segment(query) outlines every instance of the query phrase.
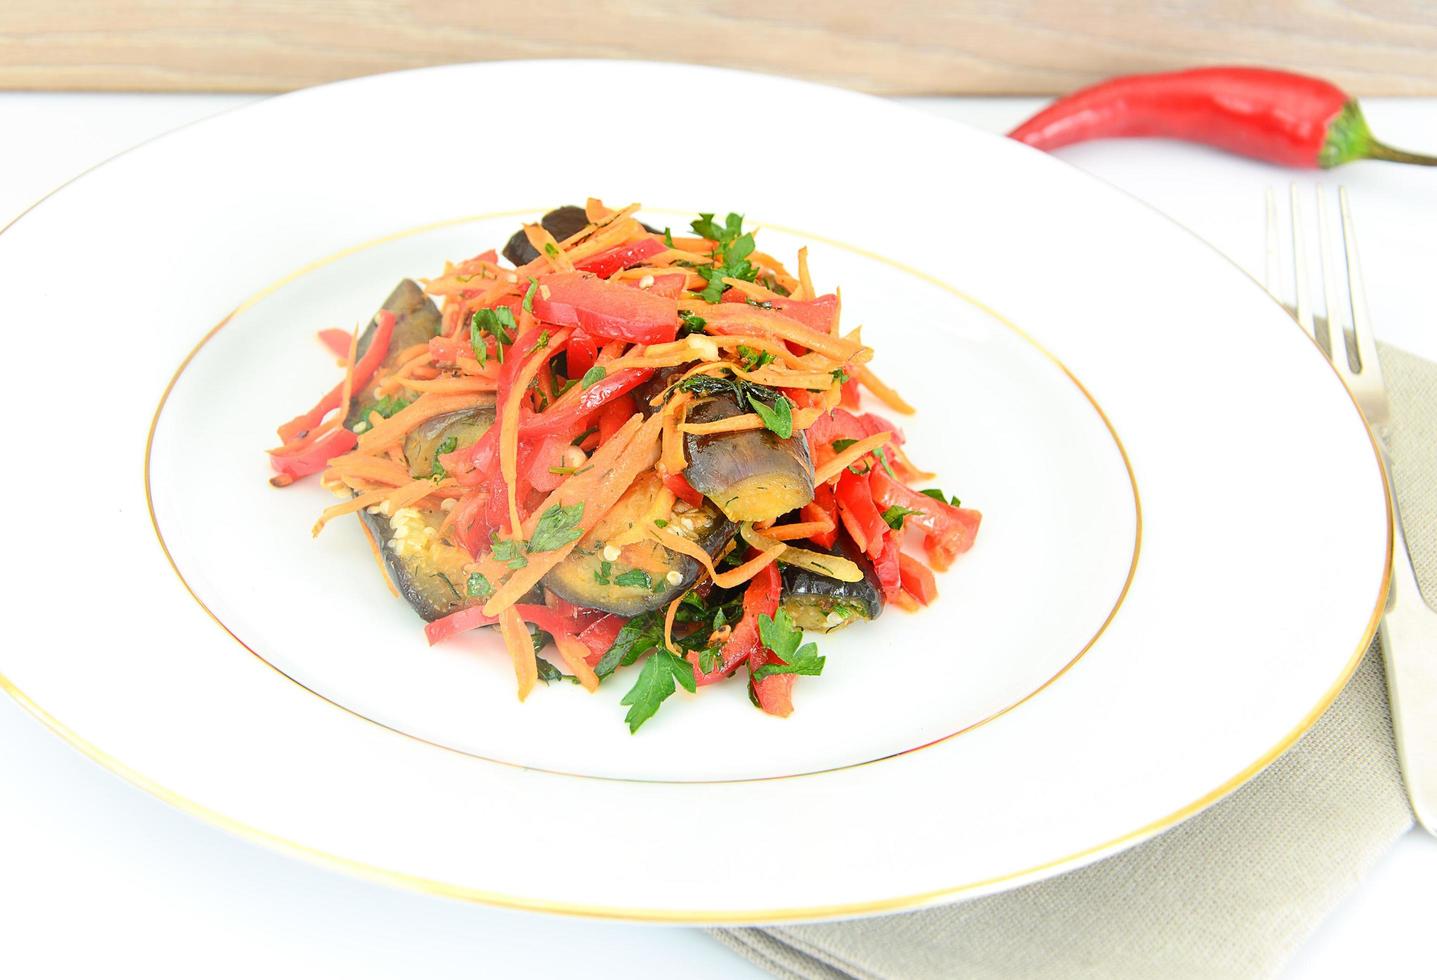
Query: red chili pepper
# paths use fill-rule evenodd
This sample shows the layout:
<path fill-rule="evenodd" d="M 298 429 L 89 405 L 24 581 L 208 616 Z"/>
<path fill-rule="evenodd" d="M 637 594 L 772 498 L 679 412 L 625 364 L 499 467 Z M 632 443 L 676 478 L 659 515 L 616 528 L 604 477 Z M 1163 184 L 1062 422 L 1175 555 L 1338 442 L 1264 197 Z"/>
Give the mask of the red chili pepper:
<path fill-rule="evenodd" d="M 1389 147 L 1373 138 L 1357 102 L 1331 83 L 1307 76 L 1276 70 L 1244 67 L 1210 67 L 1177 72 L 1117 77 L 1065 96 L 1014 129 L 1008 136 L 1040 149 L 1048 151 L 1084 140 L 1115 137 L 1165 137 L 1212 145 L 1229 151 L 1291 167 L 1329 168 L 1358 159 L 1378 159 L 1437 167 L 1437 157 L 1414 154 Z"/>

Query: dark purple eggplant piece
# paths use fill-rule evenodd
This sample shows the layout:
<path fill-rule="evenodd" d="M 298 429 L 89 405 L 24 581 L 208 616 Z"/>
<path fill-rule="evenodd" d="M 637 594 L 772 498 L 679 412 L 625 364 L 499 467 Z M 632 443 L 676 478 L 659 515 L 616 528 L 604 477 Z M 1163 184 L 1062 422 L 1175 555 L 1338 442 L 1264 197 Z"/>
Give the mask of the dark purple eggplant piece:
<path fill-rule="evenodd" d="M 807 630 L 830 632 L 854 621 L 877 619 L 884 607 L 883 593 L 871 563 L 847 538 L 842 537 L 831 553 L 856 563 L 865 575 L 859 582 L 844 582 L 806 569 L 786 565 L 781 568 L 782 594 L 780 605 L 797 627 Z"/>
<path fill-rule="evenodd" d="M 589 224 L 585 209 L 574 205 L 565 205 L 551 211 L 544 215 L 540 223 L 556 240 L 561 242 L 575 234 Z M 532 246 L 522 228 L 509 239 L 501 254 L 516 267 L 524 265 L 539 257 L 539 252 Z M 659 230 L 644 224 L 645 231 L 656 234 Z"/>
<path fill-rule="evenodd" d="M 543 586 L 574 605 L 630 616 L 661 608 L 692 586 L 703 568 L 693 557 L 669 551 L 650 538 L 618 547 L 608 543 L 649 516 L 653 499 L 662 489 L 661 479 L 653 472 L 641 475 L 605 518 L 543 579 Z M 693 540 L 716 558 L 735 534 L 735 527 L 711 506 L 694 509 L 680 503 L 666 520 L 665 530 Z"/>
<path fill-rule="evenodd" d="M 399 354 L 407 348 L 427 341 L 439 333 L 443 321 L 438 308 L 416 283 L 404 278 L 383 303 L 382 309 L 394 314 L 396 322 L 385 359 L 379 369 L 393 368 L 397 363 Z M 369 412 L 378 404 L 373 388 L 354 392 L 350 410 L 344 421 L 345 427 L 352 429 L 368 418 Z M 356 356 L 361 357 L 367 351 L 377 329 L 377 322 L 372 319 L 358 342 Z"/>
<path fill-rule="evenodd" d="M 473 446 L 495 421 L 496 410 L 492 403 L 436 416 L 420 424 L 404 439 L 403 450 L 410 472 L 415 479 L 433 476 L 439 463 L 438 455 Z"/>
<path fill-rule="evenodd" d="M 686 435 L 685 447 L 688 464 L 683 473 L 690 485 L 710 499 L 729 519 L 736 522 L 773 520 L 810 502 L 814 496 L 813 469 L 806 438 L 800 431 L 785 439 L 767 429 L 707 435 Z M 739 404 L 735 394 L 720 392 L 696 402 L 687 412 L 687 422 L 702 423 L 717 421 L 750 411 Z"/>

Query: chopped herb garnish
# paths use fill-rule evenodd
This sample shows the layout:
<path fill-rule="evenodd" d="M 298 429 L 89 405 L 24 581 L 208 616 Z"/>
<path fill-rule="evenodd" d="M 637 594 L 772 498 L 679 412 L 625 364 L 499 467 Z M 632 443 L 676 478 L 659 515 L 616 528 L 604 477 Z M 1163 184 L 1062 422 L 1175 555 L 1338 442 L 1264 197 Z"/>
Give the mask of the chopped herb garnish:
<path fill-rule="evenodd" d="M 599 584 L 608 586 L 611 582 L 612 561 L 602 560 L 598 569 L 593 573 L 595 581 Z"/>
<path fill-rule="evenodd" d="M 675 247 L 670 227 L 665 227 L 663 234 L 663 241 L 667 248 L 672 249 Z"/>
<path fill-rule="evenodd" d="M 600 430 L 596 427 L 589 427 L 572 440 L 570 445 L 578 446 Z"/>
<path fill-rule="evenodd" d="M 716 223 L 712 213 L 701 213 L 699 218 L 690 225 L 696 233 L 716 243 L 712 255 L 715 265 L 708 267 L 697 267 L 696 271 L 709 282 L 701 294 L 708 303 L 718 303 L 727 286 L 722 280 L 729 278 L 752 282 L 757 277 L 757 269 L 747 260 L 755 247 L 753 235 L 742 231 L 742 216 L 734 213 L 728 214 L 722 227 Z"/>
<path fill-rule="evenodd" d="M 556 257 L 560 254 L 559 250 L 555 244 L 551 242 L 546 242 L 543 247 L 544 253 L 551 258 Z"/>
<path fill-rule="evenodd" d="M 656 518 L 653 523 L 658 527 L 662 528 L 667 527 L 669 522 L 665 519 L 661 518 Z"/>
<path fill-rule="evenodd" d="M 458 441 L 457 437 L 451 435 L 442 441 L 435 451 L 432 464 L 431 479 L 442 480 L 448 476 L 448 472 L 440 461 L 439 457 L 453 452 L 457 449 Z"/>
<path fill-rule="evenodd" d="M 938 488 L 929 488 L 919 491 L 924 495 L 944 503 L 949 503 L 956 508 L 962 505 L 958 497 L 954 496 L 950 499 L 945 495 L 944 491 Z"/>
<path fill-rule="evenodd" d="M 831 371 L 834 381 L 841 384 L 850 380 L 849 376 L 846 370 L 842 368 Z"/>
<path fill-rule="evenodd" d="M 685 336 L 695 333 L 706 333 L 706 320 L 702 317 L 695 315 L 689 311 L 680 311 L 680 335 Z"/>
<path fill-rule="evenodd" d="M 550 681 L 562 681 L 566 676 L 548 661 L 536 653 L 535 657 L 537 673 L 537 679 L 547 685 Z"/>
<path fill-rule="evenodd" d="M 521 304 L 524 311 L 533 313 L 533 301 L 539 285 L 536 278 L 530 277 L 528 286 L 525 293 Z"/>
<path fill-rule="evenodd" d="M 889 462 L 884 447 L 878 446 L 871 451 L 878 459 L 881 464 L 890 477 L 896 480 L 898 479 L 896 474 Z"/>
<path fill-rule="evenodd" d="M 748 395 L 749 403 L 764 422 L 766 428 L 772 431 L 781 438 L 786 439 L 792 437 L 793 431 L 792 404 L 787 396 L 779 395 L 774 401 L 772 406 L 767 405 L 750 391 Z"/>
<path fill-rule="evenodd" d="M 528 546 L 529 552 L 540 552 L 556 550 L 581 537 L 583 532 L 578 526 L 582 518 L 585 506 L 582 501 L 567 507 L 559 504 L 552 505 L 542 513 Z"/>
<path fill-rule="evenodd" d="M 784 663 L 778 664 L 766 664 L 755 671 L 753 676 L 756 681 L 775 674 L 794 674 L 814 676 L 822 673 L 826 658 L 818 655 L 816 644 L 812 642 L 800 645 L 803 634 L 802 630 L 796 627 L 785 611 L 780 608 L 772 618 L 762 613 L 757 617 L 761 642 Z"/>
<path fill-rule="evenodd" d="M 662 702 L 675 692 L 675 680 L 692 694 L 697 688 L 692 664 L 659 646 L 645 662 L 633 688 L 621 699 L 621 703 L 630 707 L 625 719 L 632 733 L 656 713 Z"/>
<path fill-rule="evenodd" d="M 663 618 L 658 610 L 631 618 L 619 631 L 614 642 L 595 667 L 596 674 L 602 678 L 613 672 L 617 667 L 630 665 L 645 653 L 663 645 Z"/>
<path fill-rule="evenodd" d="M 752 372 L 774 361 L 774 355 L 767 351 L 760 351 L 745 345 L 740 345 L 737 349 L 740 359 L 741 366 L 745 371 Z"/>
<path fill-rule="evenodd" d="M 469 597 L 485 598 L 491 595 L 494 590 L 492 585 L 486 576 L 479 572 L 473 572 L 468 577 L 466 590 Z"/>
<path fill-rule="evenodd" d="M 603 366 L 595 365 L 587 370 L 582 377 L 580 382 L 582 390 L 586 390 L 599 381 L 604 379 L 608 373 Z"/>
<path fill-rule="evenodd" d="M 627 587 L 648 589 L 652 588 L 652 579 L 647 571 L 640 569 L 631 569 L 616 576 L 613 580 L 616 585 Z"/>
<path fill-rule="evenodd" d="M 527 559 L 523 552 L 522 544 L 513 540 L 499 537 L 496 531 L 491 536 L 491 553 L 496 560 L 504 562 L 512 569 L 523 568 L 527 563 Z"/>
<path fill-rule="evenodd" d="M 841 438 L 832 441 L 830 445 L 836 453 L 841 453 L 855 444 L 858 440 L 846 438 Z"/>
<path fill-rule="evenodd" d="M 549 345 L 550 339 L 549 330 L 542 330 L 534 345 L 526 351 L 526 355 L 545 348 Z"/>
<path fill-rule="evenodd" d="M 506 305 L 492 309 L 483 309 L 475 311 L 471 319 L 470 328 L 470 338 L 476 359 L 483 365 L 487 357 L 487 346 L 482 336 L 486 333 L 493 336 L 496 342 L 496 354 L 499 362 L 503 364 L 505 355 L 504 346 L 513 343 L 517 325 L 511 310 Z"/>
<path fill-rule="evenodd" d="M 886 523 L 895 530 L 901 530 L 906 516 L 921 512 L 897 505 L 893 505 L 883 511 L 882 516 Z"/>

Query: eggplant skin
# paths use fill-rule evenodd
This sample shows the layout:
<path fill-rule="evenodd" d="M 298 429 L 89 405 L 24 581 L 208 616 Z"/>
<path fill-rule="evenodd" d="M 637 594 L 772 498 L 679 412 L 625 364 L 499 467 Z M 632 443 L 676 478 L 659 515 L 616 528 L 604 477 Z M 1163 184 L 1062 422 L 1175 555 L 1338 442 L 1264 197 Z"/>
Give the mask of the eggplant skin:
<path fill-rule="evenodd" d="M 493 425 L 496 415 L 495 405 L 487 404 L 439 415 L 423 422 L 407 436 L 403 444 L 403 451 L 412 477 L 420 479 L 434 475 L 439 453 L 449 438 L 455 441 L 450 451 L 471 447 Z"/>
<path fill-rule="evenodd" d="M 433 302 L 415 282 L 404 278 L 385 301 L 381 309 L 394 314 L 396 321 L 385 360 L 380 365 L 381 369 L 392 367 L 397 363 L 399 353 L 409 347 L 426 342 L 440 332 L 442 321 L 440 312 Z M 355 392 L 350 410 L 344 421 L 345 428 L 352 428 L 367 417 L 377 401 L 371 387 L 362 392 Z M 377 321 L 372 319 L 357 343 L 356 356 L 361 358 L 369 347 L 377 330 Z"/>
<path fill-rule="evenodd" d="M 812 501 L 814 492 L 813 469 L 806 437 L 801 431 L 786 439 L 767 429 L 705 435 L 685 435 L 685 446 L 688 464 L 683 474 L 691 486 L 712 500 L 731 521 L 771 521 Z M 697 423 L 716 421 L 746 412 L 731 394 L 718 394 L 695 403 L 688 412 L 687 421 Z"/>
<path fill-rule="evenodd" d="M 430 554 L 419 556 L 400 554 L 392 543 L 394 525 L 386 515 L 360 511 L 360 519 L 370 531 L 379 547 L 390 578 L 401 595 L 423 620 L 431 622 L 478 602 L 464 597 L 465 582 L 461 563 L 468 560 L 467 555 L 455 553 L 454 560 L 441 567 Z"/>
<path fill-rule="evenodd" d="M 562 241 L 574 235 L 589 224 L 584 208 L 572 205 L 566 205 L 555 209 L 544 215 L 540 223 L 557 241 Z M 538 258 L 539 253 L 528 240 L 522 228 L 512 236 L 502 251 L 503 256 L 516 266 L 522 266 Z"/>
<path fill-rule="evenodd" d="M 857 619 L 874 620 L 880 615 L 884 607 L 883 593 L 871 564 L 846 537 L 830 552 L 855 562 L 864 571 L 864 578 L 858 582 L 843 582 L 794 565 L 781 568 L 782 589 L 780 606 L 800 629 L 828 632 L 846 625 Z M 836 612 L 839 617 L 835 622 L 829 619 Z"/>
<path fill-rule="evenodd" d="M 703 569 L 699 562 L 687 555 L 671 552 L 650 538 L 623 545 L 613 559 L 605 559 L 608 542 L 649 517 L 652 502 L 663 486 L 656 473 L 642 474 L 609 513 L 543 580 L 543 585 L 558 596 L 579 606 L 631 617 L 663 607 L 692 586 Z M 735 535 L 736 527 L 711 506 L 681 511 L 677 505 L 667 519 L 666 529 L 693 539 L 711 555 L 717 555 Z M 674 572 L 677 582 L 668 578 Z"/>

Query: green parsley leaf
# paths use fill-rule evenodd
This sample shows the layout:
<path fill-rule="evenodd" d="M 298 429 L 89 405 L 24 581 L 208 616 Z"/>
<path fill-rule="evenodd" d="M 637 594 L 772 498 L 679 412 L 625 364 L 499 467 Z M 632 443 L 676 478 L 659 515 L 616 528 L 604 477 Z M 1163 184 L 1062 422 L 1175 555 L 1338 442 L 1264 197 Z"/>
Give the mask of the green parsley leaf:
<path fill-rule="evenodd" d="M 521 306 L 524 311 L 533 313 L 533 301 L 539 285 L 536 278 L 529 277 L 529 284 L 524 295 Z"/>
<path fill-rule="evenodd" d="M 625 718 L 632 734 L 656 713 L 662 702 L 675 692 L 675 681 L 691 693 L 696 690 L 696 681 L 691 663 L 660 647 L 646 660 L 633 688 L 622 698 L 620 703 L 631 707 Z"/>
<path fill-rule="evenodd" d="M 478 572 L 469 574 L 466 591 L 470 597 L 485 598 L 492 595 L 494 588 L 486 576 Z"/>
<path fill-rule="evenodd" d="M 831 372 L 835 382 L 842 384 L 850 380 L 849 376 L 845 369 L 841 368 Z"/>
<path fill-rule="evenodd" d="M 540 552 L 556 550 L 581 537 L 583 532 L 578 526 L 582 518 L 585 504 L 580 502 L 567 507 L 557 504 L 551 506 L 542 513 L 528 546 L 529 552 Z"/>
<path fill-rule="evenodd" d="M 580 382 L 582 390 L 586 390 L 599 381 L 604 379 L 607 374 L 606 370 L 603 366 L 595 365 L 587 370 L 582 377 Z"/>
<path fill-rule="evenodd" d="M 496 342 L 496 354 L 499 362 L 503 363 L 505 354 L 504 346 L 513 343 L 517 325 L 511 310 L 505 305 L 494 309 L 483 309 L 475 311 L 471 318 L 470 329 L 470 337 L 475 356 L 481 365 L 485 363 L 487 356 L 487 347 L 482 337 L 486 333 L 492 335 Z"/>
<path fill-rule="evenodd" d="M 792 405 L 787 396 L 780 395 L 771 407 L 757 398 L 751 390 L 748 394 L 748 400 L 750 404 L 763 421 L 766 427 L 781 438 L 786 439 L 791 437 L 793 433 Z"/>
<path fill-rule="evenodd" d="M 537 679 L 546 684 L 552 681 L 562 681 L 566 676 L 549 662 L 536 654 L 535 656 L 537 672 Z"/>
<path fill-rule="evenodd" d="M 620 574 L 613 579 L 614 584 L 626 587 L 649 589 L 652 587 L 652 581 L 648 572 L 641 569 L 631 569 Z"/>
<path fill-rule="evenodd" d="M 670 227 L 665 227 L 663 234 L 663 241 L 667 248 L 672 249 L 675 247 Z"/>
<path fill-rule="evenodd" d="M 895 530 L 901 530 L 906 516 L 920 512 L 897 505 L 893 505 L 883 511 L 882 516 L 884 520 L 889 526 Z"/>
<path fill-rule="evenodd" d="M 836 453 L 841 453 L 856 443 L 856 439 L 841 438 L 832 441 L 830 445 Z"/>
<path fill-rule="evenodd" d="M 952 506 L 957 507 L 962 506 L 958 497 L 954 496 L 950 499 L 945 495 L 944 491 L 938 488 L 928 488 L 919 492 L 924 495 L 944 503 L 951 503 Z"/>
<path fill-rule="evenodd" d="M 878 459 L 881 464 L 890 477 L 897 480 L 896 474 L 890 464 L 883 446 L 878 446 L 872 452 Z"/>
<path fill-rule="evenodd" d="M 457 448 L 458 442 L 457 437 L 451 435 L 442 441 L 435 451 L 432 463 L 431 479 L 441 480 L 448 476 L 448 472 L 439 460 L 439 456 L 454 452 Z"/>
<path fill-rule="evenodd" d="M 556 245 L 551 242 L 546 242 L 543 249 L 545 254 L 550 257 L 556 257 L 559 255 L 559 251 Z"/>
<path fill-rule="evenodd" d="M 612 562 L 605 560 L 601 560 L 599 568 L 593 574 L 594 579 L 598 584 L 605 585 L 609 585 L 611 581 Z"/>
<path fill-rule="evenodd" d="M 669 522 L 665 519 L 661 518 L 656 518 L 653 523 L 659 528 L 663 528 L 667 527 Z"/>
<path fill-rule="evenodd" d="M 761 642 L 783 663 L 764 665 L 754 672 L 754 679 L 759 680 L 775 674 L 795 674 L 813 676 L 821 674 L 826 660 L 817 654 L 816 644 L 812 642 L 800 645 L 804 631 L 796 627 L 783 609 L 778 609 L 774 617 L 761 614 L 757 617 Z"/>
<path fill-rule="evenodd" d="M 496 560 L 507 563 L 508 567 L 512 569 L 522 568 L 528 563 L 522 549 L 522 544 L 513 540 L 499 537 L 496 531 L 491 536 L 491 552 Z"/>
<path fill-rule="evenodd" d="M 542 330 L 534 345 L 526 352 L 526 354 L 534 352 L 541 349 L 547 348 L 550 341 L 550 335 L 548 330 Z"/>
<path fill-rule="evenodd" d="M 602 678 L 607 676 L 620 666 L 630 665 L 649 650 L 662 646 L 664 641 L 662 615 L 658 610 L 631 618 L 620 630 L 611 646 L 595 667 L 595 673 Z"/>
<path fill-rule="evenodd" d="M 706 333 L 706 319 L 693 314 L 689 311 L 680 311 L 680 335 L 686 336 L 690 333 Z"/>

